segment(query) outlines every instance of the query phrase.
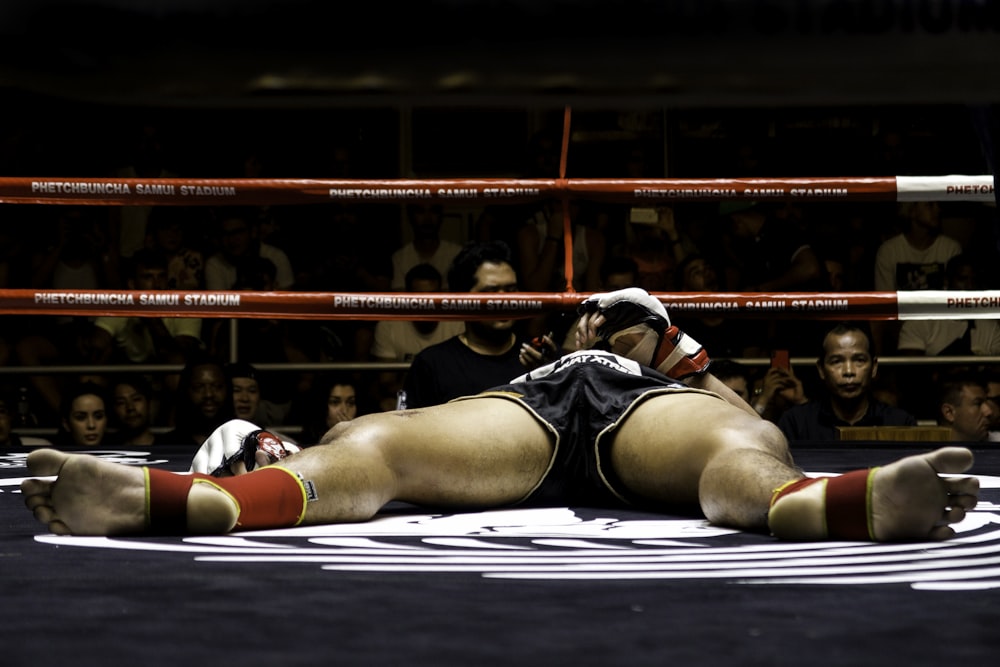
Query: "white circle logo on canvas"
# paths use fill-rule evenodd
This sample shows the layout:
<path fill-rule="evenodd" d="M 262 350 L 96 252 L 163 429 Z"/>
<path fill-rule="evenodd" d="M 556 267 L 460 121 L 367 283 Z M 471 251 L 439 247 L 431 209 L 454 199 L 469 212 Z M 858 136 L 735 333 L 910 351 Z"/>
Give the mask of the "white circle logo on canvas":
<path fill-rule="evenodd" d="M 481 577 L 527 580 L 715 580 L 744 584 L 907 584 L 918 590 L 963 590 L 1000 588 L 1000 505 L 984 500 L 956 529 L 959 535 L 945 542 L 871 544 L 856 542 L 793 543 L 716 527 L 702 520 L 617 518 L 613 511 L 579 510 L 558 507 L 446 514 L 406 512 L 388 513 L 366 523 L 313 526 L 241 533 L 214 537 L 158 538 L 116 538 L 40 535 L 35 540 L 60 546 L 186 553 L 200 563 L 274 563 L 316 566 L 329 573 L 465 573 Z M 1000 477 L 979 476 L 985 494 L 1000 487 Z"/>

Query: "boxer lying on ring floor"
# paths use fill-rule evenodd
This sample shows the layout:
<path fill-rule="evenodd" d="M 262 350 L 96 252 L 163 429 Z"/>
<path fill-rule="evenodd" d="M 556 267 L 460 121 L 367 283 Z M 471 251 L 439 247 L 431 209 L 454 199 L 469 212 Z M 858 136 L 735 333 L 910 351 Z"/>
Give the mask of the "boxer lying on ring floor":
<path fill-rule="evenodd" d="M 699 510 L 713 524 L 751 531 L 767 531 L 781 539 L 940 540 L 954 535 L 953 528 L 977 502 L 978 479 L 952 475 L 967 471 L 973 463 L 970 450 L 951 446 L 883 466 L 826 478 L 808 478 L 794 465 L 784 436 L 708 372 L 709 359 L 702 347 L 671 325 L 663 304 L 640 289 L 632 288 L 588 298 L 577 337 L 580 350 L 484 393 L 423 409 L 373 414 L 334 427 L 318 445 L 289 454 L 281 444 L 247 422 L 229 422 L 204 444 L 189 474 L 133 467 L 48 449 L 35 451 L 27 459 L 32 476 L 57 476 L 54 481 L 30 479 L 21 484 L 27 507 L 54 533 L 83 535 L 211 533 L 369 520 L 390 500 L 456 510 L 551 504 L 601 506 L 625 504 L 644 509 Z M 600 341 L 612 351 L 588 349 Z"/>

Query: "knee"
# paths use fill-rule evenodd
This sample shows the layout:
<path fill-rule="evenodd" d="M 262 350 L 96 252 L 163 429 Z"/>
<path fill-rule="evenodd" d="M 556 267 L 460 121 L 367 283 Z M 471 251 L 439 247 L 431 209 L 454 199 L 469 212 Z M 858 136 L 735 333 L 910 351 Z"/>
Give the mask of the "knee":
<path fill-rule="evenodd" d="M 364 416 L 336 424 L 321 438 L 319 444 L 366 449 L 377 449 L 395 440 L 401 433 L 400 426 L 391 423 L 391 413 L 376 413 L 378 414 Z"/>
<path fill-rule="evenodd" d="M 322 436 L 317 444 L 322 445 L 330 444 L 341 437 L 345 431 L 349 429 L 351 422 L 347 421 L 337 423 Z"/>
<path fill-rule="evenodd" d="M 755 428 L 749 430 L 749 434 L 753 443 L 760 449 L 785 462 L 791 463 L 791 456 L 787 439 L 782 431 L 772 422 L 762 419 L 755 423 Z"/>
<path fill-rule="evenodd" d="M 763 419 L 748 421 L 733 428 L 722 430 L 719 434 L 719 444 L 722 451 L 728 451 L 734 449 L 756 449 L 786 463 L 791 463 L 791 456 L 786 438 L 781 430 L 772 422 Z"/>

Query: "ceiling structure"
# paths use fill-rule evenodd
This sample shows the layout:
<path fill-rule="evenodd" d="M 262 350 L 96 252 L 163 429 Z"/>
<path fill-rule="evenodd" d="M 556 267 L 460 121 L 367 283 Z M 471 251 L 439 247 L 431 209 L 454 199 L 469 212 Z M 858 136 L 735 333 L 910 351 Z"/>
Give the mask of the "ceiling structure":
<path fill-rule="evenodd" d="M 1000 3 L 977 0 L 562 0 L 411 0 L 405 3 L 370 0 L 355 4 L 298 0 L 8 0 L 0 6 L 0 89 L 9 95 L 73 100 L 89 103 L 170 107 L 316 107 L 431 105 L 463 106 L 724 107 L 884 104 L 992 104 L 1000 101 Z"/>

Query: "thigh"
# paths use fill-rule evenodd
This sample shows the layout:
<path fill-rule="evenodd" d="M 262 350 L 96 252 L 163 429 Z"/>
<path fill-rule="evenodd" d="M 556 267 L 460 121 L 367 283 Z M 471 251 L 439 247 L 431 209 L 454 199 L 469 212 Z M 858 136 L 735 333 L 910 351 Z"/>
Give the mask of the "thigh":
<path fill-rule="evenodd" d="M 389 413 L 359 419 L 334 442 L 333 446 L 358 444 L 367 449 L 370 443 L 377 443 L 377 453 L 396 479 L 396 499 L 414 503 L 450 506 L 491 506 L 516 502 L 529 495 L 544 477 L 553 455 L 553 435 L 520 404 L 501 398 L 477 397 L 422 409 Z"/>
<path fill-rule="evenodd" d="M 780 445 L 780 438 L 775 440 L 774 426 L 712 395 L 692 392 L 654 396 L 642 403 L 628 415 L 616 432 L 610 451 L 610 462 L 622 483 L 633 493 L 660 503 L 698 503 L 698 482 L 706 466 L 719 453 L 735 447 L 746 447 L 769 450 Z"/>

